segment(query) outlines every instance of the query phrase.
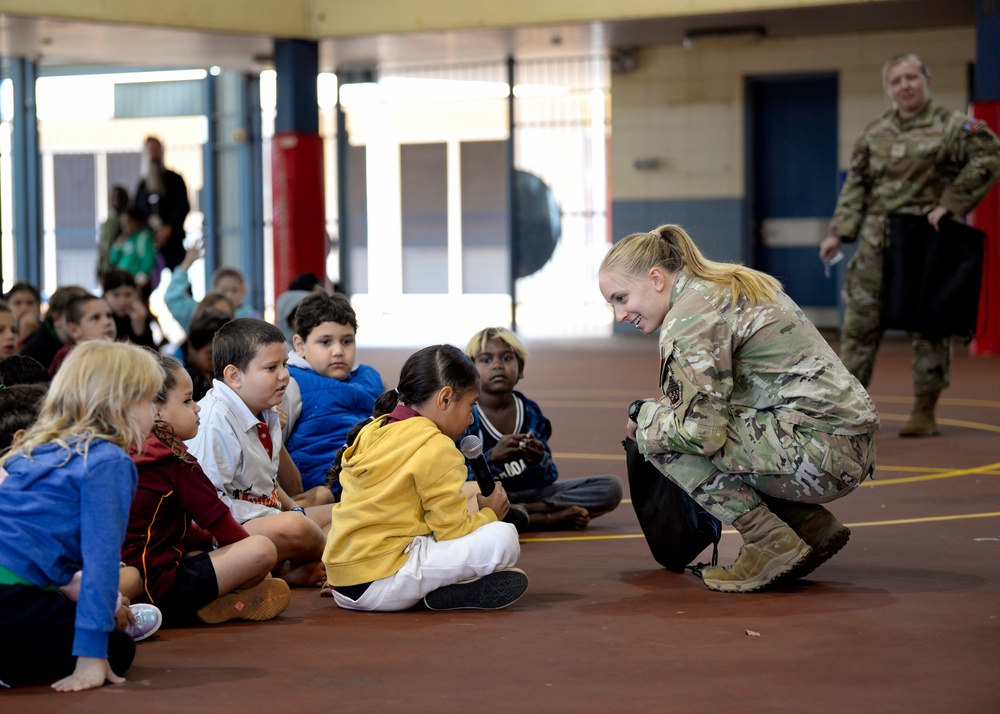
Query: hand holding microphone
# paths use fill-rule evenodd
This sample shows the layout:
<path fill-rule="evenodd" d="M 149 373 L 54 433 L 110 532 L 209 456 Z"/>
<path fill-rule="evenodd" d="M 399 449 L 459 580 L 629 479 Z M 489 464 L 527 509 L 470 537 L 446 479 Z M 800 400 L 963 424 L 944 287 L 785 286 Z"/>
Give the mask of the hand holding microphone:
<path fill-rule="evenodd" d="M 489 466 L 483 454 L 482 442 L 477 436 L 469 435 L 461 439 L 460 450 L 469 462 L 481 492 L 484 496 L 488 496 L 493 492 L 495 485 Z"/>

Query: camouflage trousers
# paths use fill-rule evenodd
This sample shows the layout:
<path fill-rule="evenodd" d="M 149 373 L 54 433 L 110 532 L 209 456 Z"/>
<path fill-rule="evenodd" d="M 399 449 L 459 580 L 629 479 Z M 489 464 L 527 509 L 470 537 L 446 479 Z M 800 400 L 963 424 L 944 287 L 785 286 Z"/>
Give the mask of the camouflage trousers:
<path fill-rule="evenodd" d="M 840 357 L 847 369 L 867 388 L 870 382 L 876 355 L 883 333 L 880 321 L 883 263 L 886 226 L 886 216 L 878 214 L 865 216 L 860 232 L 857 251 L 848 266 L 847 276 L 842 295 L 845 306 L 844 320 L 841 332 Z M 949 337 L 932 339 L 915 333 L 910 333 L 913 352 L 912 365 L 912 377 L 915 394 L 938 393 L 950 383 L 951 341 Z"/>
<path fill-rule="evenodd" d="M 777 421 L 772 413 L 747 410 L 735 417 L 726 445 L 711 457 L 673 452 L 651 456 L 651 463 L 688 493 L 704 508 L 723 522 L 729 524 L 761 503 L 758 492 L 781 499 L 809 503 L 825 503 L 847 495 L 874 472 L 875 450 L 873 434 L 836 435 Z"/>

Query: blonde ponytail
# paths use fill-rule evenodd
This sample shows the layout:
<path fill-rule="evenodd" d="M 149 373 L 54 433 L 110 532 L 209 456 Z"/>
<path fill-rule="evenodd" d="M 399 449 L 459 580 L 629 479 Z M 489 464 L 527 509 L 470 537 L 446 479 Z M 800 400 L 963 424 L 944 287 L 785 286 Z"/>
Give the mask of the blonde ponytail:
<path fill-rule="evenodd" d="M 677 225 L 665 224 L 650 232 L 631 234 L 613 246 L 602 262 L 599 272 L 633 277 L 645 275 L 656 266 L 673 276 L 686 267 L 693 275 L 716 284 L 720 290 L 729 290 L 734 305 L 744 294 L 751 303 L 757 304 L 773 301 L 781 287 L 780 282 L 771 276 L 738 264 L 711 261 L 703 256 L 689 235 Z"/>

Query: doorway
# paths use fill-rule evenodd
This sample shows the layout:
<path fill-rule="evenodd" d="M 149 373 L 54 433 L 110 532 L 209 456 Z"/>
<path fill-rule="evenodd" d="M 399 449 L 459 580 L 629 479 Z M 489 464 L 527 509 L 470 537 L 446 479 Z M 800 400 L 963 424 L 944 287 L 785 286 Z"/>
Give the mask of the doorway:
<path fill-rule="evenodd" d="M 748 195 L 750 208 L 751 248 L 755 267 L 778 278 L 789 295 L 818 327 L 833 327 L 840 323 L 837 298 L 843 265 L 835 266 L 828 278 L 818 257 L 818 245 L 826 234 L 838 194 L 838 80 L 835 74 L 825 73 L 805 76 L 757 77 L 747 79 L 748 116 L 747 159 Z"/>

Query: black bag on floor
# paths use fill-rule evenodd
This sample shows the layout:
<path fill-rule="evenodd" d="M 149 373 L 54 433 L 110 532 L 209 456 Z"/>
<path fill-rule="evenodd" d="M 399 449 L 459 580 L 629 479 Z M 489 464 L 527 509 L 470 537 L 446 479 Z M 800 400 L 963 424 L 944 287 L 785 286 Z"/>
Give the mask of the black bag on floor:
<path fill-rule="evenodd" d="M 939 224 L 940 231 L 935 231 L 923 215 L 893 214 L 889 217 L 888 240 L 883 262 L 883 283 L 881 313 L 882 328 L 900 329 L 930 337 L 958 336 L 969 339 L 976 333 L 983 267 L 985 234 L 977 229 L 950 219 L 942 219 Z"/>
<path fill-rule="evenodd" d="M 635 441 L 627 439 L 623 443 L 626 454 L 626 462 L 631 500 L 643 534 L 655 560 L 664 567 L 675 572 L 682 572 L 706 548 L 711 545 L 713 549 L 710 563 L 702 563 L 692 567 L 695 571 L 704 565 L 717 565 L 721 526 L 720 521 L 706 511 L 680 487 L 660 472 L 642 456 Z"/>

